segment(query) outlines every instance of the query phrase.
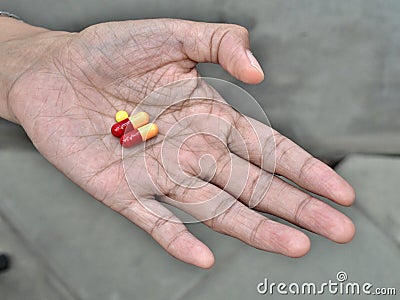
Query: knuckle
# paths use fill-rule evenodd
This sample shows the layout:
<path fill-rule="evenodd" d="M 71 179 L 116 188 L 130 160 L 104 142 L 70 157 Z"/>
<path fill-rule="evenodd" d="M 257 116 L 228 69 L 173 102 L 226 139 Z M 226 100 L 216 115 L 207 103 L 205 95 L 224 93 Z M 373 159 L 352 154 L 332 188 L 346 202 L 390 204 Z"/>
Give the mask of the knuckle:
<path fill-rule="evenodd" d="M 259 240 L 258 235 L 259 231 L 262 229 L 267 222 L 268 220 L 263 218 L 258 222 L 252 230 L 249 239 L 249 243 L 252 245 L 258 245 L 259 243 L 258 238 Z"/>
<path fill-rule="evenodd" d="M 159 217 L 153 225 L 150 231 L 150 235 L 152 236 L 161 228 L 167 223 L 168 223 L 169 219 L 167 218 Z"/>
<path fill-rule="evenodd" d="M 227 199 L 222 201 L 221 202 L 214 211 L 213 214 L 215 216 L 208 221 L 208 226 L 213 230 L 221 233 L 225 233 L 230 224 L 229 225 L 229 220 L 232 219 L 231 216 L 233 212 L 234 212 L 238 213 L 238 209 L 231 199 Z M 225 206 L 228 205 L 227 209 Z"/>
<path fill-rule="evenodd" d="M 294 222 L 301 225 L 302 223 L 302 219 L 303 213 L 306 207 L 312 203 L 313 197 L 310 195 L 308 195 L 302 199 L 296 207 L 294 214 Z"/>
<path fill-rule="evenodd" d="M 304 162 L 300 168 L 299 174 L 298 177 L 300 178 L 304 178 L 306 175 L 318 161 L 315 157 L 311 156 L 304 161 Z"/>
<path fill-rule="evenodd" d="M 281 163 L 295 146 L 292 142 L 281 135 L 280 135 L 276 137 L 275 142 L 276 155 L 276 159 L 278 163 Z"/>
<path fill-rule="evenodd" d="M 167 251 L 172 251 L 173 248 L 175 248 L 175 245 L 179 239 L 181 239 L 183 236 L 188 234 L 189 232 L 185 229 L 182 230 L 174 235 L 167 243 L 165 247 Z"/>

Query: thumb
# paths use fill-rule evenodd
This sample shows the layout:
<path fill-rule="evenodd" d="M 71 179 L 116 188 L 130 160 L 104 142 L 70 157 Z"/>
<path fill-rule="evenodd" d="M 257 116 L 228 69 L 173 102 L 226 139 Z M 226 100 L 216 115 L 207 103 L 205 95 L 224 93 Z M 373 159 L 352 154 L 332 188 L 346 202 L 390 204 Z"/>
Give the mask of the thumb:
<path fill-rule="evenodd" d="M 262 69 L 250 50 L 249 38 L 247 29 L 238 25 L 229 24 L 207 23 L 183 21 L 183 26 L 178 26 L 179 30 L 175 30 L 174 34 L 182 44 L 182 48 L 187 57 L 196 62 L 210 62 L 219 64 L 234 77 L 246 83 L 255 84 L 260 82 L 265 78 Z"/>

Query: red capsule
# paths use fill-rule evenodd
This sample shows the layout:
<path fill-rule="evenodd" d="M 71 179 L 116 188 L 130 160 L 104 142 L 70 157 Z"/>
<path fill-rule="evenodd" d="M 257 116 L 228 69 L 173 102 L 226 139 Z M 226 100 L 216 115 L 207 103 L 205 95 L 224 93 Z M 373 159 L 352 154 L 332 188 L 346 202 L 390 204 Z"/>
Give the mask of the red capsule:
<path fill-rule="evenodd" d="M 142 126 L 147 124 L 149 121 L 149 115 L 145 112 L 140 112 L 136 114 L 117 123 L 113 125 L 111 129 L 111 133 L 116 137 L 121 137 L 123 134 L 138 128 Z"/>
<path fill-rule="evenodd" d="M 128 148 L 134 146 L 154 137 L 158 134 L 158 129 L 157 125 L 153 123 L 148 124 L 137 129 L 138 130 L 135 129 L 123 135 L 120 139 L 120 143 L 123 147 Z"/>
<path fill-rule="evenodd" d="M 126 132 L 128 132 L 134 129 L 132 124 L 128 118 L 125 119 L 115 124 L 111 127 L 111 133 L 116 137 L 121 137 Z"/>
<path fill-rule="evenodd" d="M 121 135 L 120 142 L 120 143 L 123 147 L 128 148 L 138 144 L 142 143 L 142 137 L 139 132 L 139 131 L 135 129 L 131 131 L 130 131 L 122 136 Z"/>

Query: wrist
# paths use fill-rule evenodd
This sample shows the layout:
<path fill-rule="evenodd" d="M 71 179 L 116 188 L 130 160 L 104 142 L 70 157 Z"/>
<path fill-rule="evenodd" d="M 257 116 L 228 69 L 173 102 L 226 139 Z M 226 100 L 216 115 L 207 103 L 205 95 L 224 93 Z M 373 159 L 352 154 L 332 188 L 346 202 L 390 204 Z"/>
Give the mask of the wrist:
<path fill-rule="evenodd" d="M 47 29 L 33 26 L 12 18 L 2 16 L 0 19 L 0 56 L 2 59 L 0 66 L 0 117 L 4 118 L 15 123 L 20 123 L 13 111 L 13 100 L 11 96 L 11 92 L 15 84 L 22 76 L 29 69 L 47 53 L 51 50 L 51 49 L 61 37 L 70 34 L 66 32 L 61 32 L 51 31 Z"/>
<path fill-rule="evenodd" d="M 48 31 L 47 29 L 30 25 L 20 20 L 3 15 L 0 15 L 0 43 L 8 41 L 15 39 L 19 39 L 33 35 L 40 32 Z"/>

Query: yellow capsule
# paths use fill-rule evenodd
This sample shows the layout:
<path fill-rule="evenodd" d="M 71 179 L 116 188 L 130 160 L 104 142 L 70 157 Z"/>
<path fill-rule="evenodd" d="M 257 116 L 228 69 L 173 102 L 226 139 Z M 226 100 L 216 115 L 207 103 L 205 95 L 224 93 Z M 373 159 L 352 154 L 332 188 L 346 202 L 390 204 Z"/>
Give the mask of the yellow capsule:
<path fill-rule="evenodd" d="M 148 124 L 150 118 L 148 114 L 145 112 L 140 112 L 130 117 L 129 119 L 134 128 L 137 129 L 140 127 L 145 125 Z"/>
<path fill-rule="evenodd" d="M 127 112 L 125 111 L 118 111 L 115 116 L 116 121 L 119 122 L 123 120 L 128 118 L 129 116 Z"/>
<path fill-rule="evenodd" d="M 142 138 L 142 141 L 145 141 L 154 137 L 158 134 L 158 126 L 154 123 L 150 123 L 146 125 L 138 128 L 138 130 Z"/>

